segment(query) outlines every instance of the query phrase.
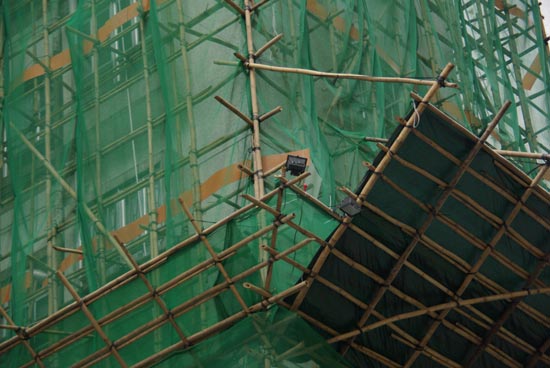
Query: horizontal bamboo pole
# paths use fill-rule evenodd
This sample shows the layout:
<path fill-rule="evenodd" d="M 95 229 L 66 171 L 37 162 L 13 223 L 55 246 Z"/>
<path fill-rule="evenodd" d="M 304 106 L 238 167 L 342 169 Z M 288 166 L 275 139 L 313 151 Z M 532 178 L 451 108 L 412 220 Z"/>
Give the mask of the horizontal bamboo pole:
<path fill-rule="evenodd" d="M 59 251 L 59 252 L 70 253 L 81 255 L 83 254 L 82 250 L 78 249 L 74 249 L 61 247 L 57 246 L 53 245 L 55 246 L 52 246 L 53 249 Z"/>
<path fill-rule="evenodd" d="M 371 82 L 408 84 L 428 86 L 434 86 L 434 81 L 420 79 L 397 77 L 377 77 L 365 75 L 342 73 L 335 73 L 323 72 L 307 69 L 283 67 L 267 65 L 253 62 L 245 62 L 245 66 L 249 68 L 284 73 L 299 74 L 319 77 L 339 79 L 351 79 Z M 458 84 L 442 81 L 442 87 L 458 88 Z"/>

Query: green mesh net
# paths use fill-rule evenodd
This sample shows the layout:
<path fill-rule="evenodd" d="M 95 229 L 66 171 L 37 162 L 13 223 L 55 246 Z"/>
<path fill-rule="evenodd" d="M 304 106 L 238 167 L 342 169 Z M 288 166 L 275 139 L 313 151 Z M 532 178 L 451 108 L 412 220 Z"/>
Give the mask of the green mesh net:
<path fill-rule="evenodd" d="M 268 297 L 242 285 L 263 285 L 272 297 L 293 286 L 335 225 L 330 213 L 344 197 L 337 187 L 354 188 L 364 175 L 363 162 L 372 160 L 378 149 L 370 138 L 386 138 L 413 104 L 410 93 L 425 94 L 427 87 L 256 71 L 256 87 L 260 115 L 280 106 L 284 109 L 259 124 L 264 173 L 277 170 L 289 153 L 307 157 L 310 176 L 297 183 L 311 198 L 288 189 L 277 190 L 286 181 L 270 174 L 265 179 L 266 202 L 273 211 L 253 207 L 243 194 L 254 195 L 254 164 L 253 133 L 248 124 L 214 99 L 218 95 L 253 120 L 250 72 L 233 53 L 248 56 L 245 21 L 226 1 L 142 0 L 0 0 L 2 29 L 2 123 L 0 193 L 0 295 L 1 301 L 0 365 L 17 366 L 28 364 L 51 366 L 140 364 L 164 349 L 174 349 L 166 364 L 220 365 L 225 356 L 236 366 L 254 366 L 269 358 L 275 366 L 310 367 L 336 364 L 331 351 L 308 349 L 318 343 L 315 331 L 293 316 L 283 325 L 304 331 L 304 345 L 296 345 L 306 359 L 290 363 L 277 360 L 299 337 L 281 337 L 277 324 L 266 317 L 258 322 L 245 311 Z M 256 9 L 252 16 L 253 42 L 257 49 L 280 33 L 284 37 L 264 52 L 257 63 L 334 72 L 434 79 L 448 61 L 456 65 L 449 81 L 459 83 L 460 89 L 442 88 L 433 102 L 477 134 L 481 132 L 506 99 L 513 100 L 513 108 L 504 118 L 490 141 L 497 148 L 549 153 L 550 102 L 548 53 L 537 0 L 471 1 L 270 0 Z M 234 329 L 212 338 L 212 351 L 199 345 L 187 352 L 186 339 L 202 341 L 218 327 L 220 331 L 233 325 Z M 276 262 L 270 261 L 268 247 L 290 251 Z M 251 341 L 239 350 L 231 351 L 232 339 Z M 528 173 L 536 167 L 535 162 L 518 162 Z M 278 342 L 272 348 L 263 343 L 264 333 Z M 294 227 L 283 222 L 291 214 Z"/>

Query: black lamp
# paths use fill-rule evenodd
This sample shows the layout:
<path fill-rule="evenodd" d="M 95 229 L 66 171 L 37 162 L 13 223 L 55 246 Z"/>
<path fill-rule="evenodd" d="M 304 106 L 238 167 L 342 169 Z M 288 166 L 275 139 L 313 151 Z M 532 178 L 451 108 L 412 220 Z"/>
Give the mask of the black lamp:
<path fill-rule="evenodd" d="M 307 158 L 301 157 L 299 156 L 289 155 L 288 154 L 287 159 L 285 166 L 286 170 L 290 172 L 292 176 L 297 176 L 305 172 L 307 162 Z"/>
<path fill-rule="evenodd" d="M 351 217 L 355 216 L 361 212 L 361 207 L 355 200 L 350 197 L 346 197 L 340 204 L 339 207 L 344 213 Z"/>

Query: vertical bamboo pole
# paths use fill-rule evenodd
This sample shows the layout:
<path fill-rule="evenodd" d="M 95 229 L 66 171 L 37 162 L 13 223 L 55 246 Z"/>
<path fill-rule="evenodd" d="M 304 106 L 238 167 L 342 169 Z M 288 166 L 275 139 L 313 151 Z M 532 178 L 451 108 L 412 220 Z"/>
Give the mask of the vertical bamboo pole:
<path fill-rule="evenodd" d="M 259 199 L 265 194 L 261 148 L 260 133 L 259 109 L 257 92 L 256 71 L 253 67 L 249 67 L 250 92 L 252 112 L 252 149 L 254 170 L 253 177 L 255 198 Z M 252 9 L 253 3 L 249 0 L 244 0 L 246 37 L 248 52 L 248 63 L 254 63 L 254 59 L 255 52 L 253 40 L 252 17 Z M 264 212 L 258 213 L 258 220 L 260 228 L 265 227 L 266 221 Z M 260 252 L 258 257 L 261 262 L 267 260 L 267 254 Z M 264 284 L 267 278 L 266 270 L 262 269 L 260 273 Z M 266 242 L 265 238 L 263 237 L 258 240 L 260 245 Z"/>
<path fill-rule="evenodd" d="M 100 147 L 100 121 L 101 117 L 100 108 L 100 96 L 99 91 L 100 87 L 99 80 L 99 54 L 96 46 L 94 43 L 92 50 L 92 70 L 94 78 L 94 114 L 95 136 L 95 170 L 97 201 L 97 207 L 98 213 L 102 213 L 102 207 L 101 180 L 102 176 L 101 171 L 101 157 L 102 155 Z M 106 278 L 105 255 L 106 249 L 103 235 L 99 235 L 97 238 L 98 247 L 97 268 L 99 280 L 101 285 L 105 284 Z M 96 0 L 91 0 L 91 16 L 90 23 L 92 35 L 96 38 L 98 29 L 96 15 Z"/>
<path fill-rule="evenodd" d="M 201 192 L 200 173 L 198 165 L 196 127 L 194 116 L 192 88 L 193 86 L 190 67 L 189 58 L 186 41 L 186 32 L 183 14 L 183 6 L 181 0 L 176 0 L 179 25 L 179 37 L 181 54 L 183 66 L 186 92 L 186 107 L 189 130 L 189 139 L 190 143 L 189 152 L 189 163 L 193 179 L 192 192 L 193 201 L 192 206 L 193 218 L 202 224 L 202 211 L 201 207 L 202 197 Z M 201 303 L 200 310 L 202 323 L 205 324 L 207 318 L 205 305 Z M 200 259 L 200 250 L 197 246 L 195 249 L 195 256 Z M 203 285 L 204 279 L 202 272 L 199 276 L 200 284 Z"/>
<path fill-rule="evenodd" d="M 197 221 L 202 222 L 201 197 L 200 174 L 198 165 L 196 124 L 194 117 L 194 112 L 192 96 L 192 78 L 186 41 L 186 33 L 183 16 L 183 7 L 181 0 L 177 0 L 177 5 L 178 11 L 180 47 L 185 78 L 186 98 L 186 107 L 189 130 L 190 147 L 189 152 L 189 161 L 193 179 L 192 193 L 193 199 L 192 210 L 193 208 L 193 216 Z"/>
<path fill-rule="evenodd" d="M 149 240 L 150 258 L 152 259 L 158 256 L 159 252 L 158 246 L 157 219 L 158 215 L 156 210 L 155 191 L 154 153 L 153 138 L 153 129 L 151 99 L 149 73 L 149 67 L 147 53 L 147 48 L 144 18 L 140 16 L 139 23 L 139 30 L 140 34 L 143 69 L 143 75 L 145 88 L 147 131 L 148 163 L 147 211 L 149 218 L 148 228 Z M 154 345 L 160 348 L 162 335 L 155 330 L 154 339 Z M 158 273 L 153 271 L 152 276 L 152 283 L 155 287 L 159 284 Z"/>
<path fill-rule="evenodd" d="M 151 259 L 155 258 L 158 254 L 157 216 L 155 196 L 155 182 L 154 159 L 153 125 L 149 73 L 149 69 L 145 31 L 145 26 L 143 17 L 141 17 L 139 23 L 143 68 L 143 73 L 145 88 L 146 108 L 147 130 L 148 154 L 148 203 L 147 203 L 149 219 L 149 235 Z"/>
<path fill-rule="evenodd" d="M 253 133 L 252 140 L 252 144 L 254 171 L 254 190 L 256 198 L 260 198 L 265 192 L 264 187 L 263 168 L 262 163 L 259 118 L 259 107 L 257 97 L 257 93 L 256 72 L 254 68 L 250 66 L 249 70 L 250 88 L 250 93 L 252 109 Z M 245 12 L 245 19 L 246 33 L 248 52 L 248 59 L 249 63 L 254 63 L 254 50 L 251 15 L 251 4 L 250 0 L 244 0 Z"/>
<path fill-rule="evenodd" d="M 51 163 L 51 80 L 49 71 L 50 65 L 50 53 L 48 23 L 48 0 L 42 0 L 43 41 L 43 49 L 44 57 L 43 62 L 46 67 L 46 71 L 44 81 L 44 98 L 45 120 L 45 158 Z M 51 202 L 52 192 L 52 179 L 50 174 L 46 171 L 46 224 L 48 236 L 47 237 L 47 264 L 50 269 L 56 269 L 56 252 L 53 247 L 55 244 L 54 240 L 55 234 L 53 227 L 52 206 Z M 48 283 L 48 314 L 52 314 L 57 308 L 57 303 L 56 286 L 54 282 Z"/>

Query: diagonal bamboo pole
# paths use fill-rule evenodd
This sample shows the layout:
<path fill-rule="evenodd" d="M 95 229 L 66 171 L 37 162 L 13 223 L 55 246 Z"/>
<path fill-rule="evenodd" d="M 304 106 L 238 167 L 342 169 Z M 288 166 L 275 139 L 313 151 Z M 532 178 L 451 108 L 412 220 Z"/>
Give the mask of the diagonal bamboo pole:
<path fill-rule="evenodd" d="M 343 234 L 353 219 L 348 216 L 343 219 L 341 223 L 332 235 L 329 241 L 330 246 L 323 249 L 315 263 L 312 269 L 313 275 L 319 272 L 329 255 L 331 250 Z M 438 82 L 433 82 L 430 88 L 424 97 L 422 102 L 417 109 L 418 114 L 421 114 L 427 104 L 435 95 L 441 86 L 439 81 L 444 81 L 447 77 L 453 68 L 453 64 L 447 64 L 438 78 Z M 397 152 L 405 140 L 412 129 L 416 118 L 413 113 L 406 124 L 407 128 L 403 129 L 393 143 L 391 147 L 391 151 Z M 370 192 L 378 179 L 377 171 L 364 185 L 357 199 L 357 203 L 361 205 L 365 201 L 366 197 Z M 308 288 L 307 288 L 298 293 L 291 309 L 296 312 L 306 296 Z M 391 156 L 388 152 L 381 161 L 378 167 L 378 172 L 382 172 L 389 164 L 391 160 Z M 313 282 L 313 278 L 309 275 L 308 280 Z"/>
<path fill-rule="evenodd" d="M 99 325 L 97 321 L 88 308 L 86 304 L 82 300 L 76 291 L 65 277 L 61 272 L 57 272 L 57 276 L 62 282 L 82 311 L 91 323 L 95 330 L 110 350 L 110 354 L 113 354 L 118 363 L 123 367 L 127 367 L 127 365 L 120 355 L 117 348 L 110 340 L 103 330 Z"/>

